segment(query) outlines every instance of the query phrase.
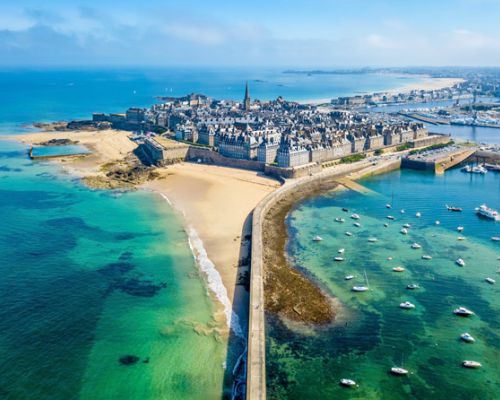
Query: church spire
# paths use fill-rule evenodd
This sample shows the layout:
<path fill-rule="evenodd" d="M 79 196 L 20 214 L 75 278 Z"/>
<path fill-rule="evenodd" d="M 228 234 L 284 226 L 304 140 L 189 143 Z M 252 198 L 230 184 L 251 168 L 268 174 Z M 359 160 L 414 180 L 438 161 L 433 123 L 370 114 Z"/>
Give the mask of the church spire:
<path fill-rule="evenodd" d="M 250 109 L 250 98 L 249 91 L 248 80 L 246 83 L 245 93 L 244 102 L 244 110 L 249 111 Z"/>

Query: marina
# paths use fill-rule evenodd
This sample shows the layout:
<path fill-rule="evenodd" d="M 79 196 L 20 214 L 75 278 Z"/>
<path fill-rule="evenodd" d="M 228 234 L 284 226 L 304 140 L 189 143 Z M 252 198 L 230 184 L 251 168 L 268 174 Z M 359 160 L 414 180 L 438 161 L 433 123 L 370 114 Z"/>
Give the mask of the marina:
<path fill-rule="evenodd" d="M 291 331 L 268 316 L 267 361 L 268 398 L 274 398 L 276 378 L 289 383 L 284 386 L 304 398 L 319 398 L 329 395 L 344 398 L 339 380 L 347 377 L 356 382 L 356 395 L 364 399 L 411 399 L 416 398 L 449 399 L 471 399 L 479 393 L 485 398 L 496 398 L 499 393 L 495 382 L 498 348 L 492 343 L 499 338 L 494 327 L 498 322 L 499 302 L 494 285 L 486 281 L 486 277 L 494 278 L 497 268 L 498 246 L 492 239 L 498 231 L 498 225 L 476 215 L 475 208 L 483 202 L 492 207 L 498 204 L 498 188 L 500 183 L 498 175 L 473 176 L 472 180 L 457 168 L 447 171 L 444 177 L 419 171 L 402 170 L 362 180 L 361 184 L 375 193 L 372 197 L 349 191 L 327 193 L 299 204 L 288 218 L 290 240 L 288 251 L 293 263 L 305 269 L 324 285 L 341 303 L 340 317 L 330 326 L 304 336 L 298 331 Z M 351 213 L 358 215 L 363 224 L 353 237 L 346 237 L 340 225 L 325 222 L 341 215 L 347 204 Z M 394 208 L 408 211 L 385 229 L 380 228 L 386 216 L 386 203 Z M 312 251 L 303 239 L 316 230 L 323 238 L 321 251 Z M 342 247 L 350 257 L 332 269 L 327 256 Z M 457 241 L 457 226 L 467 233 L 467 241 Z M 460 205 L 462 212 L 450 212 L 446 204 Z M 406 373 L 397 374 L 391 380 L 392 368 L 402 368 Z M 376 232 L 379 246 L 366 243 Z M 467 342 L 468 336 L 460 337 L 465 331 L 473 335 L 474 346 Z M 456 268 L 455 262 L 462 258 L 466 264 L 465 268 Z M 464 365 L 464 360 L 478 362 L 482 368 L 470 364 Z M 425 253 L 412 248 L 412 243 L 421 246 Z M 406 235 L 398 234 L 402 226 L 408 231 Z M 394 201 L 388 201 L 394 191 Z M 479 370 L 472 374 L 470 368 Z M 280 361 L 286 355 L 286 363 Z"/>

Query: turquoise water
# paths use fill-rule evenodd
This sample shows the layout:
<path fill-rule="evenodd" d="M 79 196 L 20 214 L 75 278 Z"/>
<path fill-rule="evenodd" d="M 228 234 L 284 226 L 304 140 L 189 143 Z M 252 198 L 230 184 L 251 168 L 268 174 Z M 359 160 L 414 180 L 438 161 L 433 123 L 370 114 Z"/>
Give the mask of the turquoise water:
<path fill-rule="evenodd" d="M 227 340 L 220 332 L 221 324 L 214 321 L 215 307 L 192 256 L 181 221 L 160 197 L 142 192 L 91 191 L 81 185 L 80 181 L 62 173 L 51 163 L 29 161 L 24 145 L 0 141 L 0 277 L 0 355 L 0 399 L 36 399 L 220 399 L 224 390 L 224 362 L 228 359 L 229 369 L 234 357 L 227 353 Z M 135 364 L 123 365 L 119 359 L 128 355 L 139 357 Z"/>
<path fill-rule="evenodd" d="M 454 169 L 442 176 L 421 172 L 404 170 L 366 179 L 360 182 L 377 194 L 368 196 L 349 191 L 329 193 L 301 203 L 288 217 L 290 237 L 289 252 L 292 262 L 314 277 L 325 290 L 338 298 L 341 306 L 337 320 L 333 325 L 314 331 L 287 327 L 271 316 L 267 317 L 267 368 L 269 397 L 275 399 L 496 399 L 500 398 L 500 330 L 498 285 L 490 285 L 483 280 L 487 277 L 498 279 L 500 244 L 489 239 L 493 236 L 500 236 L 500 223 L 481 219 L 474 214 L 474 208 L 484 202 L 500 210 L 500 174 L 489 173 L 485 176 L 471 176 Z M 411 374 L 402 378 L 391 376 L 387 371 L 393 366 L 402 364 Z M 469 318 L 459 318 L 451 312 L 458 306 L 468 307 L 477 314 Z M 370 292 L 354 293 L 351 286 L 364 283 L 363 272 L 367 274 Z M 471 370 L 461 367 L 461 362 L 466 359 L 482 362 L 483 369 Z M 357 228 L 341 207 L 360 214 L 362 227 Z M 341 378 L 352 378 L 359 386 L 348 390 L 338 385 Z M 459 335 L 468 331 L 477 341 L 473 344 L 461 343 Z M 339 248 L 345 248 L 345 262 L 333 262 Z M 446 211 L 445 204 L 460 206 L 465 210 L 461 213 Z M 417 306 L 414 310 L 399 309 L 399 303 L 409 301 Z M 405 222 L 412 225 L 407 236 L 398 233 Z M 467 262 L 463 269 L 453 263 L 459 256 Z M 421 288 L 413 291 L 405 289 L 408 283 L 418 283 Z M 333 221 L 338 215 L 347 218 L 343 225 Z M 413 242 L 421 243 L 422 249 L 416 251 L 410 247 Z M 392 268 L 399 265 L 407 269 L 400 273 L 393 272 Z M 310 239 L 319 234 L 324 240 L 318 243 Z M 377 237 L 378 243 L 368 243 L 368 237 Z M 392 222 L 385 218 L 389 213 L 397 218 Z M 422 254 L 432 255 L 432 260 L 421 259 Z M 357 276 L 351 281 L 343 280 L 349 274 Z M 384 205 L 392 202 L 394 207 L 389 211 Z M 460 235 L 456 229 L 459 225 L 465 228 Z M 345 231 L 354 232 L 352 237 L 345 236 Z M 466 237 L 464 241 L 456 240 L 459 235 Z M 422 218 L 415 217 L 417 211 L 421 212 Z"/>
<path fill-rule="evenodd" d="M 64 145 L 62 146 L 37 146 L 33 147 L 32 151 L 32 155 L 36 157 L 48 157 L 63 156 L 84 154 L 91 153 L 85 146 L 79 145 Z"/>
<path fill-rule="evenodd" d="M 122 112 L 132 106 L 149 106 L 155 102 L 155 96 L 183 96 L 191 92 L 203 93 L 215 98 L 226 99 L 243 99 L 245 82 L 249 81 L 251 97 L 265 100 L 274 99 L 280 95 L 290 100 L 301 100 L 325 98 L 391 89 L 418 82 L 419 78 L 409 76 L 385 74 L 356 74 L 326 75 L 283 74 L 281 69 L 257 68 L 216 68 L 150 68 L 148 69 L 106 69 L 68 70 L 43 69 L 39 70 L 0 70 L 0 132 L 26 131 L 24 125 L 37 121 L 67 120 L 81 118 L 89 118 L 92 112 Z"/>

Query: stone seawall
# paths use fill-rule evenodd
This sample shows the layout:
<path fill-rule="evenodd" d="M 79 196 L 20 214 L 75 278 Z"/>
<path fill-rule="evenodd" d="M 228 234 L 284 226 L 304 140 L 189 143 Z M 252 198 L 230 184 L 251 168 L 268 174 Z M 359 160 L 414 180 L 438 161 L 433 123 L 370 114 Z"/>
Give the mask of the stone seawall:
<path fill-rule="evenodd" d="M 247 400 L 266 400 L 265 327 L 265 316 L 264 303 L 265 299 L 264 288 L 263 230 L 263 225 L 267 212 L 282 199 L 301 189 L 307 188 L 306 193 L 322 187 L 322 182 L 351 174 L 350 178 L 357 179 L 364 176 L 387 172 L 399 168 L 401 163 L 399 159 L 391 159 L 375 164 L 366 161 L 350 164 L 345 164 L 326 169 L 316 175 L 304 177 L 292 182 L 286 182 L 282 187 L 265 197 L 256 207 L 253 213 L 250 288 L 250 298 L 248 344 L 247 369 Z"/>

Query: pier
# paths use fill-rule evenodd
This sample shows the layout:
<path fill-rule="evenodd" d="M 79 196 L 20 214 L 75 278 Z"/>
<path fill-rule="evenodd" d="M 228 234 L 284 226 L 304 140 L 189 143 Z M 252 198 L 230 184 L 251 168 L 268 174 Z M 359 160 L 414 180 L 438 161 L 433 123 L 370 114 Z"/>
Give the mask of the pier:
<path fill-rule="evenodd" d="M 461 163 L 471 156 L 476 152 L 476 148 L 464 147 L 454 147 L 447 149 L 431 150 L 427 152 L 411 154 L 402 159 L 402 168 L 433 171 L 437 174 L 442 174 L 448 169 Z"/>

